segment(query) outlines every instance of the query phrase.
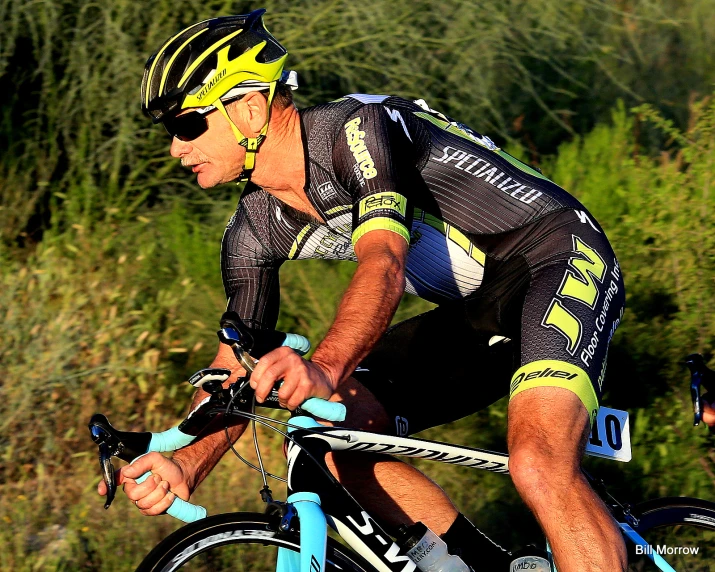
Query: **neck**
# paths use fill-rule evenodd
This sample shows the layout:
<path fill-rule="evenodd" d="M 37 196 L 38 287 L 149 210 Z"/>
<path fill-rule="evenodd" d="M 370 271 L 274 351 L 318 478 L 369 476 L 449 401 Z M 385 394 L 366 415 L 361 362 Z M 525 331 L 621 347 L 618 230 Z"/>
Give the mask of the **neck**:
<path fill-rule="evenodd" d="M 299 113 L 296 107 L 292 105 L 284 109 L 275 108 L 271 110 L 271 116 L 265 140 L 261 145 L 256 158 L 256 166 L 251 178 L 253 182 L 280 200 L 304 212 L 317 216 L 304 191 L 305 182 L 305 156 L 302 139 Z"/>

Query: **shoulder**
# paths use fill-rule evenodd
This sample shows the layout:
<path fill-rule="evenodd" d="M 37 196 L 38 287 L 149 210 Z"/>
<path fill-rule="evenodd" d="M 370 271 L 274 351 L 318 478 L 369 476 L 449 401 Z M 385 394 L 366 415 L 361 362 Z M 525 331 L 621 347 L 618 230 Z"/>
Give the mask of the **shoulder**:
<path fill-rule="evenodd" d="M 261 188 L 249 182 L 246 186 L 239 200 L 236 210 L 228 221 L 224 235 L 224 243 L 231 242 L 236 249 L 246 247 L 255 251 L 259 246 L 266 252 L 270 252 L 270 229 L 272 220 L 274 216 L 274 198 Z"/>
<path fill-rule="evenodd" d="M 305 125 L 309 132 L 314 128 L 333 126 L 336 130 L 344 128 L 345 124 L 356 117 L 362 115 L 379 116 L 383 115 L 396 117 L 400 112 L 417 112 L 421 109 L 412 101 L 395 96 L 387 95 L 361 94 L 350 94 L 329 102 L 303 109 L 299 112 Z"/>

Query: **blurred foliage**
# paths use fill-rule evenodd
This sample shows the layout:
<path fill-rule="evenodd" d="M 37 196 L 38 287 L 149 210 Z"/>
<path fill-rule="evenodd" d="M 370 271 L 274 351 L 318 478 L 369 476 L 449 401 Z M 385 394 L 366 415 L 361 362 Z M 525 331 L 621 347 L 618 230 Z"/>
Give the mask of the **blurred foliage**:
<path fill-rule="evenodd" d="M 687 119 L 688 102 L 694 93 L 709 93 L 715 76 L 715 0 L 539 0 L 523 1 L 407 0 L 356 2 L 350 0 L 266 1 L 268 26 L 290 50 L 289 64 L 304 78 L 297 102 L 306 105 L 356 91 L 426 97 L 430 103 L 478 129 L 526 146 L 533 161 L 573 135 L 585 133 L 607 116 L 616 97 L 625 97 L 628 104 L 647 101 L 663 109 L 683 127 Z M 5 243 L 38 241 L 51 220 L 58 229 L 77 223 L 87 226 L 111 217 L 132 217 L 142 205 L 179 194 L 206 201 L 207 196 L 182 175 L 166 153 L 164 132 L 140 116 L 139 83 L 147 56 L 177 30 L 207 17 L 247 11 L 257 6 L 249 2 L 171 0 L 117 2 L 0 0 L 0 79 L 12 88 L 0 92 L 0 187 L 0 233 Z"/>
<path fill-rule="evenodd" d="M 145 58 L 171 33 L 199 19 L 256 8 L 244 2 L 86 2 L 0 0 L 0 76 L 9 88 L 0 93 L 0 516 L 0 570 L 128 570 L 163 536 L 178 526 L 169 518 L 145 519 L 120 498 L 107 514 L 93 491 L 99 476 L 85 425 L 93 411 L 104 411 L 122 428 L 157 430 L 181 419 L 192 389 L 182 381 L 214 357 L 216 320 L 225 305 L 218 268 L 220 236 L 240 194 L 234 185 L 204 193 L 167 155 L 167 135 L 139 115 L 138 86 Z M 714 498 L 715 449 L 703 427 L 693 430 L 683 356 L 697 350 L 712 362 L 715 339 L 714 149 L 715 103 L 702 95 L 712 92 L 715 0 L 471 2 L 371 1 L 266 2 L 268 26 L 290 49 L 289 65 L 303 77 L 298 104 L 307 105 L 356 91 L 423 97 L 432 105 L 506 142 L 516 155 L 539 162 L 546 175 L 580 198 L 604 227 L 621 261 L 627 288 L 627 315 L 612 342 L 605 404 L 630 410 L 634 458 L 627 466 L 589 458 L 585 463 L 632 502 L 667 494 Z M 416 462 L 442 485 L 467 515 L 500 542 L 516 546 L 539 534 L 507 477 L 420 461 Z M 280 327 L 319 340 L 327 329 L 354 266 L 341 262 L 307 261 L 282 267 Z M 260 509 L 258 476 L 227 458 L 197 492 L 196 498 L 213 512 Z M 504 451 L 507 406 L 504 399 L 487 410 L 425 433 L 424 437 Z M 283 462 L 278 436 L 266 433 L 265 461 L 279 473 Z M 396 315 L 397 321 L 431 307 L 407 295 Z"/>

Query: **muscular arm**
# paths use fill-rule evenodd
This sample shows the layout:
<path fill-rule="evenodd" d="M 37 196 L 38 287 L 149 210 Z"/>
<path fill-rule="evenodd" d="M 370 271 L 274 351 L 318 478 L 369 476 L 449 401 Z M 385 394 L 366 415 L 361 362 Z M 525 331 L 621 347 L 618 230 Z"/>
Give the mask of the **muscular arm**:
<path fill-rule="evenodd" d="M 311 360 L 322 367 L 328 374 L 335 387 L 348 378 L 358 364 L 369 352 L 390 324 L 405 288 L 405 268 L 408 245 L 404 238 L 398 234 L 385 230 L 376 230 L 366 234 L 358 240 L 355 246 L 358 263 L 356 271 L 340 303 L 336 317 L 325 338 L 316 349 Z"/>
<path fill-rule="evenodd" d="M 262 357 L 251 377 L 251 384 L 255 391 L 257 400 L 262 403 L 277 380 L 284 379 L 278 394 L 279 402 L 283 406 L 293 410 L 310 397 L 329 399 L 339 384 L 349 376 L 360 361 L 367 354 L 387 328 L 397 307 L 405 286 L 404 271 L 408 245 L 402 235 L 385 230 L 374 230 L 365 234 L 356 242 L 355 251 L 358 258 L 358 267 L 343 297 L 334 322 L 324 340 L 319 345 L 310 361 L 305 360 L 292 350 L 285 347 L 276 349 Z"/>

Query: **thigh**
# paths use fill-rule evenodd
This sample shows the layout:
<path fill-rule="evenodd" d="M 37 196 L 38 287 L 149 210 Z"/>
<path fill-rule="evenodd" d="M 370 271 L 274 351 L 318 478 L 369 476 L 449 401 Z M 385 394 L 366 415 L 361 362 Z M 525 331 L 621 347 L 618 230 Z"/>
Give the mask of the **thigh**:
<path fill-rule="evenodd" d="M 514 343 L 495 337 L 495 332 L 477 329 L 465 315 L 464 307 L 456 306 L 449 308 L 441 307 L 398 324 L 389 329 L 355 374 L 355 378 L 369 390 L 382 405 L 389 420 L 388 432 L 399 436 L 411 434 L 461 418 L 485 407 L 507 394 L 510 376 L 515 366 Z"/>
<path fill-rule="evenodd" d="M 568 390 L 577 395 L 584 406 L 592 422 L 596 415 L 603 390 L 608 344 L 623 315 L 625 294 L 621 271 L 615 256 L 603 232 L 597 228 L 579 223 L 577 219 L 569 224 L 561 224 L 559 237 L 542 245 L 542 250 L 529 253 L 533 263 L 530 283 L 525 295 L 521 317 L 520 366 L 512 378 L 510 389 L 510 400 L 536 387 L 555 387 Z"/>
<path fill-rule="evenodd" d="M 321 424 L 331 426 L 336 425 L 369 432 L 384 433 L 389 432 L 390 424 L 386 410 L 379 400 L 368 388 L 353 377 L 343 382 L 329 400 L 342 403 L 346 406 L 346 420 L 337 424 L 323 420 L 319 420 Z"/>

